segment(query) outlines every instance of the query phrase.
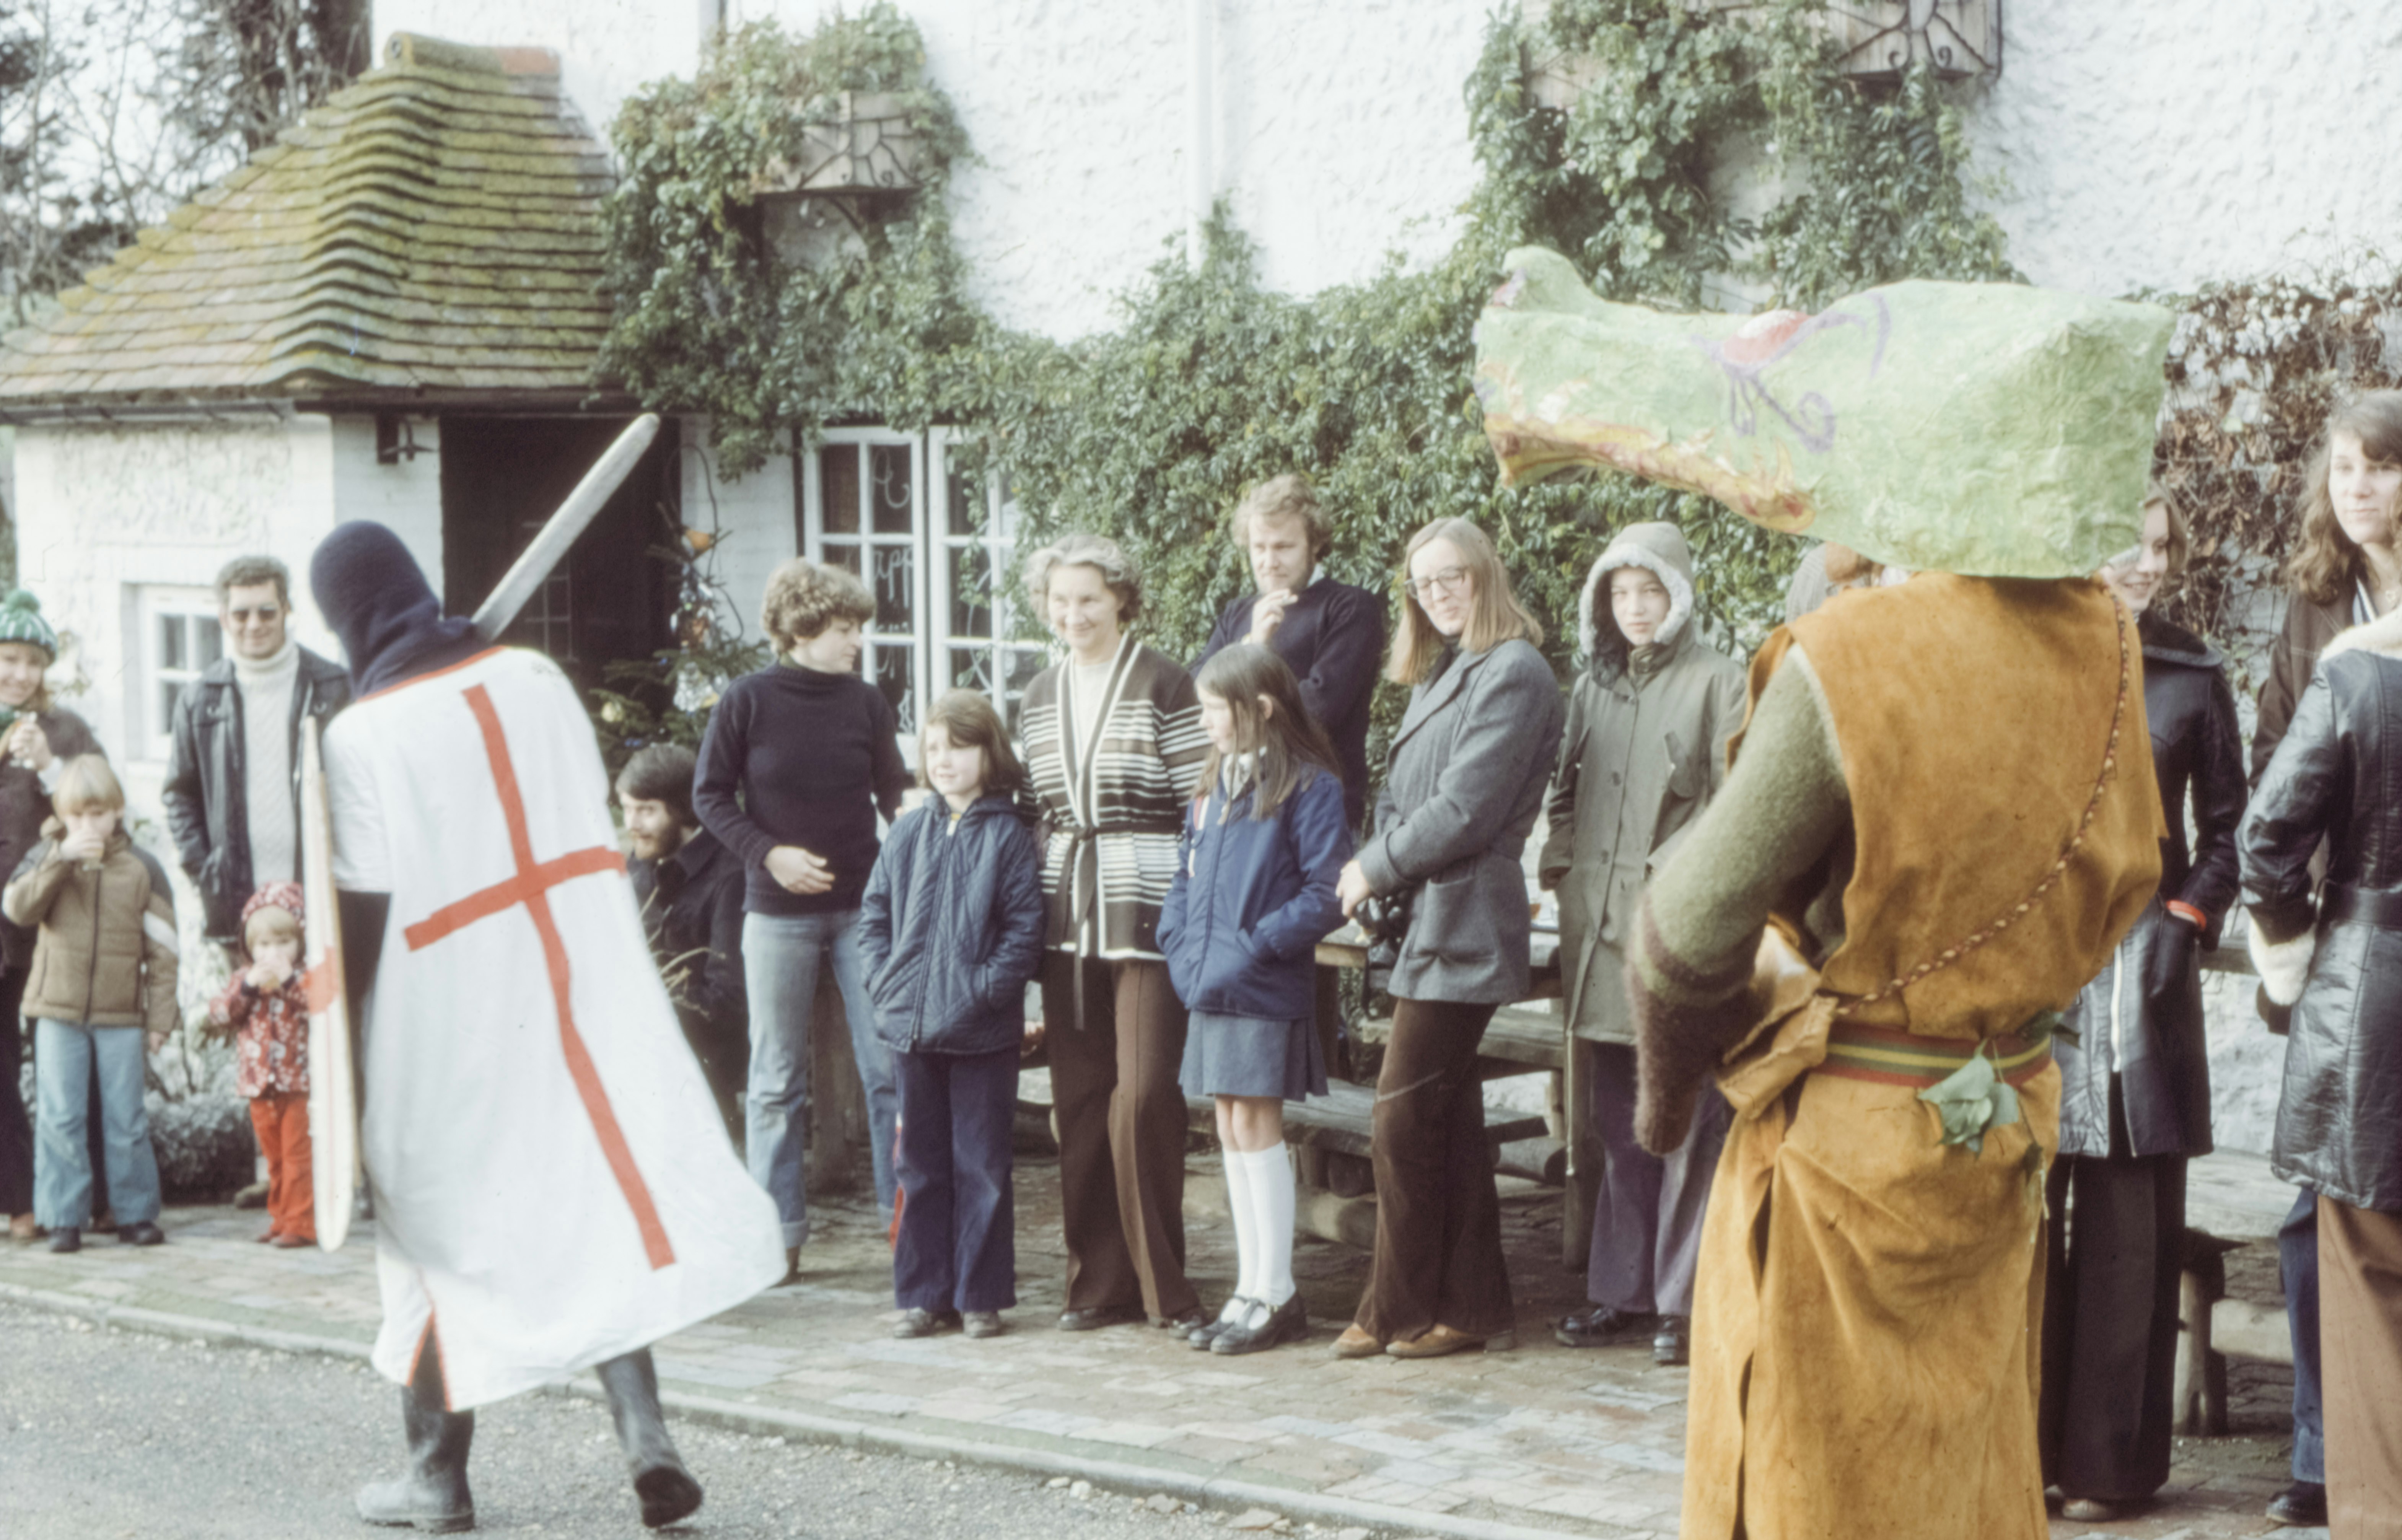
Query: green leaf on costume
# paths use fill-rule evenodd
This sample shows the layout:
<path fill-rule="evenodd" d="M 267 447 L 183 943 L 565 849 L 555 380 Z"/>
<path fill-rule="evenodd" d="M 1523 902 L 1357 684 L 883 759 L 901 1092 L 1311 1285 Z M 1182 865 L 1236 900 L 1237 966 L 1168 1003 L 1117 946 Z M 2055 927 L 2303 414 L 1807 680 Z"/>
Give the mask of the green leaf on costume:
<path fill-rule="evenodd" d="M 1973 1153 L 1981 1153 L 1983 1134 L 1995 1128 L 2017 1121 L 2021 1113 L 2016 1091 L 2000 1079 L 1990 1058 L 1979 1052 L 1940 1082 L 1919 1093 L 1917 1098 L 1935 1107 L 1942 1126 L 1941 1146 L 1965 1146 Z"/>

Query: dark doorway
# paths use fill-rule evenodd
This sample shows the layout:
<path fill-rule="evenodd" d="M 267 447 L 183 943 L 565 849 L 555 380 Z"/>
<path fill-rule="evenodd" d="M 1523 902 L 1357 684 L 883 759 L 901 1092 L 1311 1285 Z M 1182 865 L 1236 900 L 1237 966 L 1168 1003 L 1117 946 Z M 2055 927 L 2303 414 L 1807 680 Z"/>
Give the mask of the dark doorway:
<path fill-rule="evenodd" d="M 671 575 L 651 551 L 672 542 L 679 521 L 672 427 L 663 433 L 503 638 L 505 641 L 540 650 L 560 664 L 583 690 L 604 682 L 608 663 L 645 659 L 670 642 Z M 440 423 L 445 608 L 451 614 L 470 614 L 628 421 L 619 418 L 517 418 L 448 416 Z"/>

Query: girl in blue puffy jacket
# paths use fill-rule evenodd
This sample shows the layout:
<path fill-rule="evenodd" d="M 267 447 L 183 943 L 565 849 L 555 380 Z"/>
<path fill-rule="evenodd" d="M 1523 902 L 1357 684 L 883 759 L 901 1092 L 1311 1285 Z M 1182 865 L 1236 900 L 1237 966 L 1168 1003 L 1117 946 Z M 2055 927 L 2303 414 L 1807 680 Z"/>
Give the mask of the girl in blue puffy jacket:
<path fill-rule="evenodd" d="M 1240 1269 L 1236 1288 L 1219 1317 L 1191 1333 L 1192 1345 L 1222 1354 L 1250 1353 L 1306 1337 L 1306 1317 L 1291 1272 L 1296 1189 L 1283 1138 L 1282 1103 L 1328 1090 L 1322 1051 L 1313 1022 L 1315 944 L 1343 923 L 1334 883 L 1353 850 L 1336 757 L 1321 727 L 1309 716 L 1288 665 L 1263 646 L 1240 645 L 1215 653 L 1194 679 L 1210 749 L 1186 820 L 1179 867 L 1162 912 L 1157 933 L 1172 982 L 1191 1015 L 1180 1078 L 1186 1094 L 1214 1096 Z"/>
<path fill-rule="evenodd" d="M 895 1298 L 903 1313 L 894 1335 L 911 1339 L 963 1327 L 968 1337 L 992 1337 L 1003 1330 L 1000 1312 L 1015 1304 L 1011 1142 L 1025 1022 L 1024 992 L 1040 965 L 1045 916 L 1037 841 L 1014 802 L 1024 777 L 1000 717 L 984 694 L 955 689 L 928 711 L 921 735 L 921 777 L 937 794 L 896 821 L 882 847 L 863 898 L 859 933 L 877 1032 L 895 1051 L 900 1125 L 894 1161 L 902 1202 L 894 1244 Z"/>

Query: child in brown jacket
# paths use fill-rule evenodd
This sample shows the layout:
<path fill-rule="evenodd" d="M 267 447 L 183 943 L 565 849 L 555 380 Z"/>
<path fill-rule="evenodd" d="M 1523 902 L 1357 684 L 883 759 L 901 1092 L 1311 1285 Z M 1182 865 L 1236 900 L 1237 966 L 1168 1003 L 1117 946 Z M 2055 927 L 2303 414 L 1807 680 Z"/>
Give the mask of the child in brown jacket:
<path fill-rule="evenodd" d="M 269 1227 L 256 1240 L 293 1249 L 315 1243 L 311 1147 L 309 1129 L 309 1008 L 302 972 L 304 904 L 301 887 L 281 880 L 260 889 L 248 900 L 242 913 L 246 961 L 210 1005 L 212 1029 L 236 1037 L 238 1090 L 249 1100 L 254 1127 L 269 1168 Z"/>
<path fill-rule="evenodd" d="M 165 871 L 120 828 L 124 793 L 103 755 L 84 754 L 66 762 L 53 791 L 53 817 L 0 896 L 0 912 L 20 926 L 39 928 L 22 1011 L 35 1022 L 37 1074 L 35 1210 L 37 1220 L 50 1231 L 52 1251 L 76 1251 L 90 1218 L 91 1173 L 85 1127 L 89 1084 L 99 1078 L 108 1188 L 124 1244 L 159 1244 L 159 1182 L 144 1106 L 145 1032 L 154 1052 L 176 1024 L 177 930 Z"/>

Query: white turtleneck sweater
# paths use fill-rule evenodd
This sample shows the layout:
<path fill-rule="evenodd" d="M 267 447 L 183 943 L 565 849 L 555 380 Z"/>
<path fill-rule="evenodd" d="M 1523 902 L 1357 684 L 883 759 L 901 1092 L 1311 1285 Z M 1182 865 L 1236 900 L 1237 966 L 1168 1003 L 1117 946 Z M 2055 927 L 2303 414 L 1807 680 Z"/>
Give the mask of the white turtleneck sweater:
<path fill-rule="evenodd" d="M 284 646 L 270 658 L 255 662 L 237 656 L 233 659 L 244 725 L 244 807 L 254 888 L 276 880 L 297 880 L 297 820 L 291 791 L 291 712 L 297 670 L 297 642 L 288 637 Z"/>

